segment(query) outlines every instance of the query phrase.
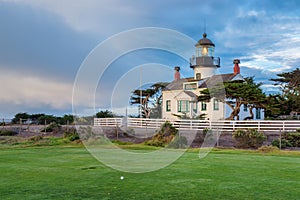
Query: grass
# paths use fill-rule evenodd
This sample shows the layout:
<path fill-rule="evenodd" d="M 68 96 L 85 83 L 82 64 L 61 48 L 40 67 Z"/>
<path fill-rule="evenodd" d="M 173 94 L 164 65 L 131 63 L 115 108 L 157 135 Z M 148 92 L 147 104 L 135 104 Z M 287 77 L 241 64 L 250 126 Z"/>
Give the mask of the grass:
<path fill-rule="evenodd" d="M 216 149 L 203 159 L 199 159 L 196 150 L 190 150 L 174 163 L 167 167 L 158 171 L 140 174 L 127 173 L 116 171 L 105 166 L 97 161 L 81 145 L 69 145 L 71 146 L 11 147 L 4 147 L 0 149 L 0 193 L 1 199 L 116 199 L 299 199 L 300 193 L 300 153 L 282 153 L 264 154 L 254 151 L 228 150 Z M 150 150 L 148 146 L 143 151 Z M 124 175 L 124 180 L 119 179 Z"/>

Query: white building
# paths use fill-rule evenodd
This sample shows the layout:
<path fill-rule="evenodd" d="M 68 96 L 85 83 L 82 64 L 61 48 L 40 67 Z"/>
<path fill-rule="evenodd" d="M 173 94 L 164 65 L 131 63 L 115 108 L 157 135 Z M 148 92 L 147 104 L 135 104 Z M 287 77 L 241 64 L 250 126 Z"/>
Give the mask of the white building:
<path fill-rule="evenodd" d="M 240 72 L 239 61 L 238 59 L 234 60 L 234 68 L 232 73 L 226 74 L 217 74 L 217 70 L 220 66 L 220 57 L 214 57 L 214 48 L 215 46 L 212 41 L 208 39 L 206 33 L 204 33 L 203 38 L 199 40 L 195 46 L 196 48 L 196 56 L 191 56 L 190 65 L 194 72 L 194 77 L 180 79 L 180 67 L 175 67 L 174 81 L 168 84 L 162 93 L 162 97 L 163 101 L 162 106 L 162 118 L 167 119 L 178 119 L 178 116 L 184 116 L 191 118 L 193 118 L 204 114 L 207 120 L 220 120 L 228 118 L 232 110 L 228 105 L 213 98 L 210 102 L 198 102 L 198 96 L 200 95 L 200 91 L 207 88 L 211 85 L 218 83 L 231 81 L 244 80 Z M 240 110 L 239 117 L 240 119 L 244 119 L 250 115 L 247 105 L 243 105 Z M 264 110 L 253 108 L 254 115 L 254 119 L 264 119 Z"/>

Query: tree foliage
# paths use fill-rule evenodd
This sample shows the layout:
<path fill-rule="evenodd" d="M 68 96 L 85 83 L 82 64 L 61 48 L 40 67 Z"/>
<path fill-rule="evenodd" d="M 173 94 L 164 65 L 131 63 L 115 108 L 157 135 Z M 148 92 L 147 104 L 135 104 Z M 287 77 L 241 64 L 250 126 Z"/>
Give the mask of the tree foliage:
<path fill-rule="evenodd" d="M 103 111 L 100 111 L 96 113 L 96 117 L 99 118 L 113 118 L 114 116 L 114 115 L 111 111 L 107 110 Z"/>
<path fill-rule="evenodd" d="M 266 108 L 265 102 L 266 104 L 266 96 L 260 88 L 261 83 L 255 83 L 253 77 L 245 78 L 245 81 L 231 81 L 222 83 L 218 83 L 208 89 L 201 90 L 198 100 L 201 101 L 208 101 L 214 98 L 222 102 L 227 104 L 232 110 L 230 116 L 226 119 L 230 120 L 239 119 L 239 114 L 241 105 L 247 105 L 250 111 L 250 116 L 247 118 L 253 118 L 253 114 L 252 109 L 255 108 Z"/>
<path fill-rule="evenodd" d="M 162 94 L 162 90 L 166 87 L 167 83 L 161 82 L 152 85 L 148 88 L 144 89 L 138 89 L 133 91 L 130 100 L 130 104 L 133 105 L 135 104 L 139 106 L 142 112 L 142 116 L 146 118 L 149 118 L 150 116 L 157 117 L 161 117 L 161 110 Z"/>
<path fill-rule="evenodd" d="M 19 124 L 21 119 L 27 121 L 27 123 L 38 124 L 49 124 L 53 122 L 61 125 L 72 124 L 74 121 L 74 116 L 69 114 L 70 115 L 66 114 L 62 117 L 59 117 L 51 115 L 47 115 L 43 113 L 35 114 L 21 113 L 17 113 L 12 120 L 12 123 Z"/>
<path fill-rule="evenodd" d="M 30 115 L 28 113 L 24 112 L 22 113 L 17 113 L 12 120 L 12 123 L 16 124 L 20 123 L 20 120 L 23 119 L 29 119 Z"/>
<path fill-rule="evenodd" d="M 279 86 L 281 90 L 281 96 L 277 95 L 277 98 L 281 105 L 285 106 L 281 107 L 280 114 L 284 115 L 288 115 L 292 112 L 300 112 L 300 72 L 299 68 L 296 68 L 296 69 L 290 72 L 286 72 L 278 74 L 277 73 L 278 78 L 270 79 L 275 82 L 274 85 Z"/>

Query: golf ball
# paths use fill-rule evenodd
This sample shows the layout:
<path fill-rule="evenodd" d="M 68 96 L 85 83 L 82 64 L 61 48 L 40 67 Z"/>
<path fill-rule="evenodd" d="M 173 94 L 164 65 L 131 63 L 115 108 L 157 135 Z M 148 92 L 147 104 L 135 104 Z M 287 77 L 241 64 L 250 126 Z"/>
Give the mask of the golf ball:
<path fill-rule="evenodd" d="M 119 178 L 122 180 L 125 178 L 122 176 Z"/>

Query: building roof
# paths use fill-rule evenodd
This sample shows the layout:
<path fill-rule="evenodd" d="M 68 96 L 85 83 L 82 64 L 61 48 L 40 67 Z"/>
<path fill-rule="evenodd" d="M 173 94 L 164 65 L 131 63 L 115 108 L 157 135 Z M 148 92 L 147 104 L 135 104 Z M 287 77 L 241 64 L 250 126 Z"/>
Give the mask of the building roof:
<path fill-rule="evenodd" d="M 226 74 L 214 75 L 210 77 L 203 79 L 197 80 L 192 77 L 188 78 L 178 79 L 180 80 L 173 81 L 167 85 L 164 91 L 173 90 L 183 90 L 183 85 L 184 83 L 193 82 L 198 82 L 198 88 L 205 88 L 210 87 L 216 84 L 217 83 L 232 81 L 237 81 L 239 80 L 244 81 L 243 77 L 239 74 L 234 75 L 236 74 L 230 73 L 232 74 Z M 194 94 L 193 92 L 189 91 L 184 91 L 186 92 L 190 92 Z"/>
<path fill-rule="evenodd" d="M 200 88 L 205 88 L 215 85 L 217 83 L 232 81 L 233 79 L 236 75 L 235 76 L 232 72 L 231 74 L 227 74 L 213 75 L 213 76 L 208 78 L 200 84 L 197 86 Z"/>
<path fill-rule="evenodd" d="M 163 90 L 182 90 L 183 88 L 183 84 L 189 82 L 193 82 L 198 81 L 192 77 L 188 77 L 190 78 L 184 78 L 177 80 L 173 81 L 167 85 L 165 89 Z"/>
<path fill-rule="evenodd" d="M 207 37 L 207 35 L 205 32 L 203 35 L 203 38 L 199 40 L 197 44 L 195 45 L 196 47 L 204 45 L 214 46 L 213 47 L 216 45 L 209 39 L 205 37 Z"/>

